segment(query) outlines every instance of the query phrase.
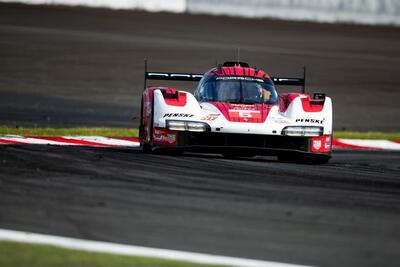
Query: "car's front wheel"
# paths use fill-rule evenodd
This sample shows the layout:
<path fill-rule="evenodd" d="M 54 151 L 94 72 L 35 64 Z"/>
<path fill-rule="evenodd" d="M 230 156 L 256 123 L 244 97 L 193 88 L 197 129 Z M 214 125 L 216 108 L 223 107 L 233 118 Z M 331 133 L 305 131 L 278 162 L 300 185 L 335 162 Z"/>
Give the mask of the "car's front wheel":
<path fill-rule="evenodd" d="M 143 112 L 144 99 L 142 99 L 141 104 L 141 114 L 139 131 L 140 145 L 141 148 L 143 152 L 147 153 L 151 153 L 153 150 L 153 146 L 152 142 L 153 136 L 153 108 L 152 108 L 150 117 L 150 121 L 145 124 L 144 122 L 144 118 L 145 114 Z M 149 135 L 149 141 L 145 140 L 148 138 L 144 138 L 144 132 L 146 128 L 147 135 Z"/>

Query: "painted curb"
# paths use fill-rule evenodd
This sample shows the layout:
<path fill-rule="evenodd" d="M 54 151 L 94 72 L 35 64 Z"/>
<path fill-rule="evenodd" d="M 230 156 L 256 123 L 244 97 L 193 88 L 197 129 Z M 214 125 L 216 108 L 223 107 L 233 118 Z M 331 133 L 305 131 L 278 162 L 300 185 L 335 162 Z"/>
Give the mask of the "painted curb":
<path fill-rule="evenodd" d="M 9 135 L 0 135 L 0 145 L 17 145 L 36 144 L 40 145 L 77 146 L 104 147 L 139 147 L 139 139 L 131 137 L 116 137 L 94 136 L 31 136 Z M 345 149 L 349 150 L 383 150 L 400 151 L 400 141 L 381 140 L 359 139 L 334 139 L 332 143 L 334 150 L 341 150 Z"/>
<path fill-rule="evenodd" d="M 6 145 L 14 144 L 12 145 L 37 144 L 41 145 L 76 146 L 106 147 L 139 147 L 139 139 L 130 137 L 115 137 L 93 136 L 31 136 L 9 135 L 0 135 L 0 144 Z"/>
<path fill-rule="evenodd" d="M 400 151 L 400 141 L 381 140 L 359 139 L 334 139 L 332 144 L 334 149 L 347 149 L 370 150 L 385 150 Z"/>

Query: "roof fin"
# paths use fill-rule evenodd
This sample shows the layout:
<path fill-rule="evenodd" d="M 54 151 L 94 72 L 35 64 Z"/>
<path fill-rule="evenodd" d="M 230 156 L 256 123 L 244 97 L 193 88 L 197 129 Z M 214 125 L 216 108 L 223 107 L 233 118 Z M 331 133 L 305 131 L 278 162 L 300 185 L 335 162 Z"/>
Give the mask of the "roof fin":
<path fill-rule="evenodd" d="M 302 88 L 302 94 L 305 94 L 306 88 L 305 89 L 306 74 L 306 66 L 303 66 L 303 80 L 304 82 Z"/>
<path fill-rule="evenodd" d="M 225 62 L 224 62 L 222 66 L 225 67 L 233 67 L 237 66 L 244 67 L 248 68 L 249 66 L 249 64 L 245 62 L 229 61 Z"/>
<path fill-rule="evenodd" d="M 238 66 L 240 66 L 240 47 L 238 47 L 237 50 L 237 61 L 236 61 Z"/>

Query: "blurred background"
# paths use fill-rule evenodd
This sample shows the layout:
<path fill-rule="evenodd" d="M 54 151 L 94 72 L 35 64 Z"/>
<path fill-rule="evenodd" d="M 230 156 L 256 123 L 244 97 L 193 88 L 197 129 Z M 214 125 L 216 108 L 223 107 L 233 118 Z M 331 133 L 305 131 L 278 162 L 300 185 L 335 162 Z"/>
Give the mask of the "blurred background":
<path fill-rule="evenodd" d="M 396 131 L 400 129 L 399 95 L 400 47 L 400 1 L 379 0 L 329 1 L 253 0 L 249 1 L 179 0 L 162 1 L 158 0 L 137 1 L 133 0 L 33 0 L 11 1 L 0 0 L 0 125 L 12 127 L 75 127 L 82 126 L 137 127 L 141 93 L 143 89 L 144 58 L 149 59 L 149 70 L 203 73 L 218 63 L 236 59 L 240 47 L 240 60 L 262 69 L 274 76 L 301 76 L 303 66 L 307 66 L 307 91 L 312 92 L 326 92 L 334 100 L 334 129 L 339 130 L 370 131 Z M 194 91 L 196 85 L 189 83 L 167 83 L 182 90 Z M 287 91 L 298 91 L 298 88 L 278 88 Z M 167 85 L 159 82 L 153 85 Z"/>

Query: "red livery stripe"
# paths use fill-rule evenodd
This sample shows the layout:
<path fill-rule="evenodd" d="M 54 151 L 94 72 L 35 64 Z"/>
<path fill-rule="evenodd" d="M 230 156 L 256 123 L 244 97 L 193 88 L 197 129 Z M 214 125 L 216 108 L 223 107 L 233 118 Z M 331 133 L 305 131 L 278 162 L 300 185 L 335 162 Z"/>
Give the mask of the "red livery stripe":
<path fill-rule="evenodd" d="M 298 93 L 281 93 L 283 94 L 279 94 L 279 106 L 280 112 L 285 112 L 292 101 L 296 98 L 300 96 L 300 94 Z"/>
<path fill-rule="evenodd" d="M 309 97 L 306 97 L 301 99 L 302 103 L 303 110 L 307 112 L 321 112 L 324 106 L 323 103 L 319 104 L 313 104 Z"/>
<path fill-rule="evenodd" d="M 209 102 L 217 108 L 218 108 L 227 120 L 232 122 L 255 123 L 263 123 L 266 119 L 272 106 L 273 105 L 268 105 L 256 104 L 252 105 L 248 104 L 233 104 L 222 102 Z"/>

